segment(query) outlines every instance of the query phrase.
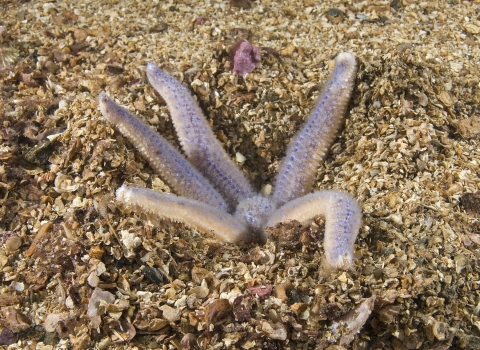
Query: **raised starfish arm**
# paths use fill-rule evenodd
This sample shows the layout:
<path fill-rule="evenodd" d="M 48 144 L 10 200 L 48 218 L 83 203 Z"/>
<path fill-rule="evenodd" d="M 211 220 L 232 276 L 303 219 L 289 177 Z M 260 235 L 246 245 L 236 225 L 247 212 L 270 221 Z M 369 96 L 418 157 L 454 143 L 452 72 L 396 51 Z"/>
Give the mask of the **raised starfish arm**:
<path fill-rule="evenodd" d="M 352 262 L 354 251 L 354 243 L 361 226 L 361 209 L 357 201 L 348 194 L 332 190 L 324 190 L 309 194 L 291 201 L 275 211 L 268 220 L 267 226 L 273 226 L 281 222 L 296 220 L 300 222 L 307 222 L 317 216 L 325 216 L 325 232 L 324 245 L 326 262 L 330 267 L 337 268 L 348 268 Z"/>
<path fill-rule="evenodd" d="M 247 227 L 233 216 L 224 211 L 199 201 L 170 194 L 156 192 L 152 190 L 122 185 L 116 192 L 117 200 L 131 206 L 159 217 L 186 224 L 204 233 L 212 232 L 223 242 L 250 242 L 252 238 Z"/>
<path fill-rule="evenodd" d="M 282 205 L 311 191 L 318 168 L 328 149 L 334 140 L 343 120 L 353 88 L 357 66 L 355 57 L 349 53 L 340 53 L 337 57 L 334 71 L 321 96 L 311 112 L 306 122 L 290 143 L 287 149 L 286 155 L 280 165 L 276 179 L 273 197 L 278 205 Z"/>
<path fill-rule="evenodd" d="M 152 167 L 167 181 L 178 194 L 207 203 L 212 206 L 223 210 L 226 212 L 228 209 L 227 203 L 212 185 L 196 168 L 192 166 L 180 152 L 164 138 L 156 132 L 149 126 L 130 113 L 124 108 L 119 106 L 112 101 L 102 92 L 99 97 L 99 105 L 101 112 L 105 118 L 119 130 L 123 135 L 129 139 L 132 143 L 147 160 Z"/>
<path fill-rule="evenodd" d="M 250 197 L 255 194 L 248 180 L 229 157 L 216 137 L 198 105 L 186 87 L 152 63 L 148 63 L 146 72 L 150 83 L 160 94 L 167 104 L 180 142 L 187 157 L 195 167 L 215 185 L 233 208 L 242 199 Z"/>

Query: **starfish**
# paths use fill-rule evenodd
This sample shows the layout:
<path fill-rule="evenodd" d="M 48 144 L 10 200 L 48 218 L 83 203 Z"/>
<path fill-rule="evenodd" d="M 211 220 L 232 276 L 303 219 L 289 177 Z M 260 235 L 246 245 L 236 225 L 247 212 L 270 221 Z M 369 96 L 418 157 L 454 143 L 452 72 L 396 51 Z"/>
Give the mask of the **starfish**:
<path fill-rule="evenodd" d="M 300 131 L 293 138 L 279 167 L 272 194 L 265 197 L 256 191 L 242 172 L 230 158 L 216 138 L 200 108 L 186 87 L 152 63 L 147 64 L 146 72 L 149 82 L 165 100 L 183 150 L 183 154 L 149 126 L 125 109 L 116 104 L 102 92 L 99 97 L 99 105 L 102 115 L 121 132 L 138 150 L 178 195 L 157 192 L 152 190 L 123 185 L 115 192 L 118 201 L 139 211 L 153 214 L 165 219 L 181 222 L 205 233 L 212 232 L 222 242 L 243 242 L 258 241 L 264 243 L 267 239 L 264 228 L 274 226 L 279 223 L 295 220 L 305 224 L 318 216 L 324 216 L 326 222 L 324 244 L 326 265 L 335 268 L 347 268 L 352 264 L 354 243 L 361 225 L 361 208 L 355 199 L 348 194 L 333 190 L 312 191 L 317 170 L 341 126 L 353 88 L 357 66 L 355 57 L 348 53 L 340 53 L 336 59 L 334 71 L 323 92 Z"/>

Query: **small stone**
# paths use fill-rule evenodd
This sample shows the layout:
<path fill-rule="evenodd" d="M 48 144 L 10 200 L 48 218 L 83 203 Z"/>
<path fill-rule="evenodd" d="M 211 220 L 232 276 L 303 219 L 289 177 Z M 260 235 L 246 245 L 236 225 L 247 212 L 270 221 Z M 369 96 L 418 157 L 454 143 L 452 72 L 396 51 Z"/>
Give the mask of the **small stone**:
<path fill-rule="evenodd" d="M 480 193 L 476 192 L 478 193 L 466 193 L 460 197 L 460 203 L 468 214 L 475 215 L 476 215 L 480 214 Z"/>
<path fill-rule="evenodd" d="M 478 26 L 472 23 L 469 23 L 464 26 L 465 31 L 470 34 L 480 34 L 480 26 Z"/>
<path fill-rule="evenodd" d="M 195 335 L 191 333 L 188 333 L 184 335 L 180 342 L 182 349 L 189 350 L 197 349 L 198 345 L 197 344 L 196 336 Z"/>
<path fill-rule="evenodd" d="M 230 314 L 232 310 L 232 306 L 227 299 L 218 299 L 215 300 L 205 308 L 205 319 L 207 327 L 207 330 L 210 330 L 210 325 L 214 325 L 224 319 Z"/>
<path fill-rule="evenodd" d="M 267 322 L 269 321 L 262 320 L 261 329 L 262 331 L 268 338 L 280 340 L 286 340 L 288 335 L 287 329 L 285 325 L 279 322 L 275 323 Z"/>
<path fill-rule="evenodd" d="M 111 293 L 107 291 L 104 291 L 96 287 L 91 296 L 88 304 L 87 315 L 91 320 L 93 328 L 97 328 L 101 323 L 101 315 L 100 317 L 101 312 L 100 307 L 101 303 L 105 303 L 112 304 L 115 300 L 115 296 Z"/>
<path fill-rule="evenodd" d="M 162 273 L 157 269 L 153 267 L 147 266 L 142 271 L 144 276 L 153 283 L 158 284 L 162 284 L 164 280 L 164 277 Z"/>
<path fill-rule="evenodd" d="M 308 305 L 304 303 L 298 302 L 300 303 L 295 303 L 291 305 L 291 309 L 294 313 L 294 314 L 298 316 L 304 312 L 307 309 Z"/>
<path fill-rule="evenodd" d="M 15 334 L 10 330 L 4 327 L 0 333 L 0 345 L 10 345 L 14 343 L 16 338 Z"/>
<path fill-rule="evenodd" d="M 99 350 L 105 350 L 109 348 L 112 342 L 110 337 L 105 337 L 107 338 L 104 338 L 98 342 L 97 346 Z"/>
<path fill-rule="evenodd" d="M 174 322 L 179 320 L 181 315 L 181 310 L 179 309 L 173 308 L 168 305 L 162 305 L 162 306 L 158 308 L 162 311 L 163 318 L 169 322 Z"/>
<path fill-rule="evenodd" d="M 84 41 L 88 35 L 86 31 L 82 29 L 77 29 L 79 28 L 75 29 L 73 34 L 75 39 L 77 42 Z"/>
<path fill-rule="evenodd" d="M 93 79 L 83 79 L 85 80 L 81 80 L 79 83 L 80 88 L 84 89 L 93 94 L 98 94 L 102 91 L 102 87 L 103 88 L 100 81 Z"/>
<path fill-rule="evenodd" d="M 236 50 L 234 50 L 234 64 L 233 71 L 239 75 L 243 77 L 247 74 L 251 72 L 255 69 L 257 63 L 259 63 L 261 59 L 260 52 L 259 48 L 252 45 L 247 41 L 242 41 Z"/>
<path fill-rule="evenodd" d="M 282 56 L 290 56 L 295 52 L 296 48 L 296 47 L 293 43 L 289 43 L 286 47 L 282 49 L 280 53 L 281 53 Z"/>
<path fill-rule="evenodd" d="M 72 350 L 83 350 L 88 348 L 88 344 L 90 343 L 91 339 L 88 333 L 82 333 L 77 336 L 71 335 L 70 336 L 70 341 L 73 347 Z"/>
<path fill-rule="evenodd" d="M 61 327 L 62 326 L 58 324 L 65 322 L 68 318 L 68 313 L 51 313 L 53 314 L 48 314 L 44 322 L 44 327 L 47 332 L 56 332 L 59 327 Z"/>
<path fill-rule="evenodd" d="M 235 319 L 239 322 L 248 322 L 251 318 L 251 311 L 253 303 L 252 298 L 247 295 L 243 295 L 236 298 L 235 299 L 233 303 L 233 311 Z"/>
<path fill-rule="evenodd" d="M 21 303 L 23 299 L 23 297 L 15 295 L 0 294 L 0 307 L 7 306 L 8 306 Z"/>
<path fill-rule="evenodd" d="M 236 152 L 236 160 L 238 163 L 242 163 L 246 161 L 245 155 L 244 157 L 240 152 Z"/>
<path fill-rule="evenodd" d="M 341 346 L 349 345 L 353 339 L 356 334 L 358 333 L 365 323 L 373 310 L 374 304 L 376 298 L 377 297 L 373 296 L 366 299 L 351 310 L 346 314 L 342 316 L 338 319 L 332 322 L 331 326 L 332 332 L 342 328 L 349 331 L 342 335 L 340 341 Z"/>
<path fill-rule="evenodd" d="M 126 230 L 122 230 L 121 233 L 121 241 L 127 250 L 127 252 L 126 257 L 130 257 L 135 256 L 135 252 L 134 251 L 137 247 L 141 245 L 141 239 L 134 234 Z"/>
<path fill-rule="evenodd" d="M 17 282 L 16 281 L 12 282 L 12 285 L 11 285 L 14 290 L 19 293 L 23 292 L 25 288 L 25 286 L 23 282 Z"/>
<path fill-rule="evenodd" d="M 454 260 L 455 262 L 455 266 L 456 272 L 457 274 L 461 274 L 466 265 L 467 260 L 465 256 L 462 254 L 458 254 L 460 255 L 455 256 Z"/>
<path fill-rule="evenodd" d="M 49 164 L 49 159 L 55 150 L 55 146 L 56 146 L 55 142 L 47 141 L 33 147 L 25 154 L 23 158 L 27 161 L 33 164 L 43 166 Z"/>
<path fill-rule="evenodd" d="M 104 254 L 105 254 L 105 250 L 101 246 L 97 245 L 92 247 L 91 247 L 89 251 L 89 256 L 96 259 L 101 260 Z"/>
<path fill-rule="evenodd" d="M 253 296 L 257 296 L 258 297 L 260 301 L 264 301 L 271 293 L 273 289 L 274 288 L 270 285 L 265 285 L 267 286 L 260 286 L 252 287 L 248 287 Z"/>
<path fill-rule="evenodd" d="M 87 279 L 88 284 L 92 287 L 97 287 L 100 281 L 99 277 L 98 277 L 96 272 L 94 271 L 92 271 Z"/>
<path fill-rule="evenodd" d="M 208 296 L 209 292 L 209 291 L 208 287 L 202 285 L 193 288 L 188 291 L 187 294 L 188 295 L 194 294 L 197 298 L 202 299 Z"/>
<path fill-rule="evenodd" d="M 284 283 L 282 283 L 277 285 L 275 289 L 275 293 L 277 298 L 283 301 L 287 301 L 289 299 L 288 295 L 293 288 L 292 282 L 288 281 Z"/>
<path fill-rule="evenodd" d="M 7 254 L 10 254 L 18 250 L 20 247 L 22 243 L 22 241 L 20 237 L 16 236 L 13 236 L 8 238 L 5 244 L 6 248 L 5 250 Z"/>
<path fill-rule="evenodd" d="M 469 118 L 460 120 L 457 124 L 457 129 L 462 138 L 467 139 L 476 138 L 480 136 L 480 118 L 475 116 Z"/>
<path fill-rule="evenodd" d="M 327 12 L 326 18 L 333 24 L 337 24 L 343 21 L 345 14 L 340 10 L 336 8 L 330 8 Z"/>
<path fill-rule="evenodd" d="M 7 328 L 13 332 L 13 333 L 17 333 L 25 330 L 30 328 L 30 323 L 28 319 L 24 315 L 19 312 L 12 306 L 8 306 L 0 308 L 0 326 Z"/>
<path fill-rule="evenodd" d="M 168 28 L 168 24 L 166 22 L 160 21 L 153 26 L 149 28 L 150 33 L 159 33 L 164 31 Z"/>
<path fill-rule="evenodd" d="M 445 106 L 450 107 L 456 102 L 456 99 L 450 95 L 447 91 L 442 91 L 437 97 Z"/>
<path fill-rule="evenodd" d="M 115 76 L 108 80 L 107 84 L 110 88 L 114 90 L 118 90 L 121 88 L 126 85 L 127 81 L 123 77 L 119 76 Z"/>
<path fill-rule="evenodd" d="M 250 0 L 230 0 L 230 5 L 231 7 L 235 7 L 245 9 L 250 9 L 252 5 L 251 6 Z"/>

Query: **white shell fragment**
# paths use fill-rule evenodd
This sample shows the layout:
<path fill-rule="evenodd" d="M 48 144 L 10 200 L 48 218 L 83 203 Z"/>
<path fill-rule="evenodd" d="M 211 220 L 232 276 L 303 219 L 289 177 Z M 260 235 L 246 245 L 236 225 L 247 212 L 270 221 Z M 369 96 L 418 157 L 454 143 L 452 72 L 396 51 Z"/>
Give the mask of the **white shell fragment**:
<path fill-rule="evenodd" d="M 341 346 L 345 346 L 351 343 L 354 337 L 361 329 L 369 317 L 373 309 L 374 304 L 375 300 L 375 296 L 366 299 L 349 312 L 337 320 L 332 322 L 331 327 L 332 334 L 337 334 L 340 338 L 339 342 Z"/>

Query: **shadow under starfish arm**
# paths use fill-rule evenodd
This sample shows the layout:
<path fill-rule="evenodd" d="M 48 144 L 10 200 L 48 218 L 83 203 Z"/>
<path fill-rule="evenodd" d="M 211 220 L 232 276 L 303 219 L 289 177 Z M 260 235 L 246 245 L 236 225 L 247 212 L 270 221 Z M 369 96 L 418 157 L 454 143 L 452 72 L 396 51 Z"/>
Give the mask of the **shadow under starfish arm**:
<path fill-rule="evenodd" d="M 117 200 L 129 206 L 136 207 L 137 210 L 144 211 L 157 217 L 177 222 L 181 222 L 204 233 L 212 232 L 223 242 L 250 242 L 252 238 L 250 231 L 243 223 L 224 211 L 199 201 L 171 194 L 161 193 L 152 190 L 122 185 L 116 192 Z"/>
<path fill-rule="evenodd" d="M 355 56 L 349 53 L 340 53 L 337 57 L 334 72 L 326 85 L 320 98 L 309 115 L 306 122 L 290 143 L 285 156 L 280 165 L 276 178 L 273 196 L 276 203 L 280 206 L 311 191 L 313 186 L 319 165 L 324 158 L 342 124 L 353 88 L 357 67 Z"/>
<path fill-rule="evenodd" d="M 187 157 L 201 173 L 211 181 L 233 208 L 243 199 L 250 197 L 255 194 L 251 184 L 225 151 L 220 142 L 215 136 L 207 120 L 188 89 L 175 79 L 152 63 L 148 63 L 146 72 L 150 83 L 156 89 L 166 102 L 171 114 L 172 120 L 182 147 Z"/>
<path fill-rule="evenodd" d="M 361 225 L 362 212 L 358 202 L 348 194 L 333 190 L 322 190 L 304 196 L 291 201 L 275 211 L 270 217 L 266 226 L 274 226 L 279 223 L 295 220 L 305 223 L 317 216 L 321 216 L 325 217 L 325 236 L 324 240 L 325 258 L 326 262 L 330 267 L 346 269 L 351 265 L 353 258 L 355 240 L 359 232 Z"/>
<path fill-rule="evenodd" d="M 124 136 L 128 138 L 132 143 L 147 160 L 152 167 L 167 181 L 178 194 L 201 201 L 217 208 L 227 211 L 228 205 L 219 193 L 212 185 L 196 168 L 192 166 L 180 152 L 164 138 L 156 132 L 149 126 L 133 115 L 128 112 L 125 108 L 119 106 L 112 101 L 102 92 L 99 97 L 99 105 L 102 115 L 121 132 Z"/>

